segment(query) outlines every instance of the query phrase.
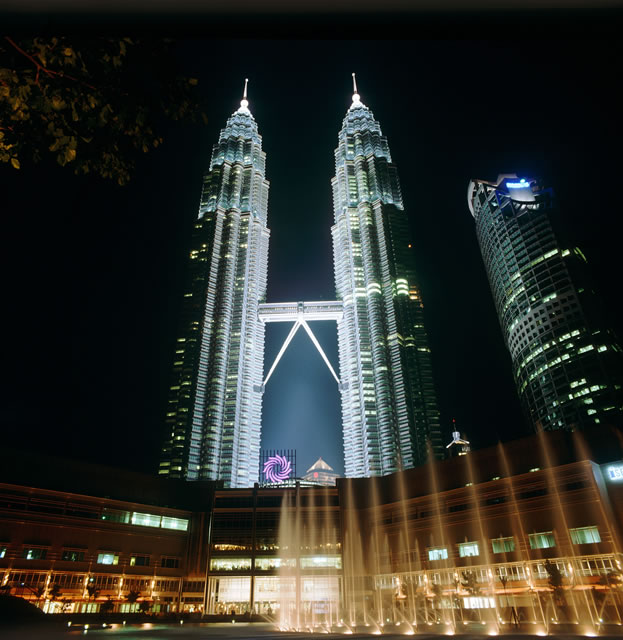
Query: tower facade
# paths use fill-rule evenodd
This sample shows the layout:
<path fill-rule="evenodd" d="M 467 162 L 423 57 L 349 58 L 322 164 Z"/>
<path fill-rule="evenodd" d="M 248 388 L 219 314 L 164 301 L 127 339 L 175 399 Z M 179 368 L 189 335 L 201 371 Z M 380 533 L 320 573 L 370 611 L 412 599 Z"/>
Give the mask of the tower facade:
<path fill-rule="evenodd" d="M 228 487 L 247 487 L 258 481 L 260 448 L 262 385 L 264 346 L 264 325 L 258 317 L 258 304 L 265 297 L 269 232 L 267 225 L 267 208 L 269 184 L 265 177 L 266 159 L 257 125 L 248 107 L 246 93 L 240 107 L 228 120 L 213 151 L 209 170 L 204 178 L 198 217 L 194 226 L 187 287 L 184 294 L 182 327 L 177 340 L 165 423 L 167 431 L 158 474 L 176 478 L 222 480 Z"/>
<path fill-rule="evenodd" d="M 337 298 L 343 302 L 343 317 L 338 323 L 338 332 L 345 467 L 346 477 L 383 475 L 424 463 L 428 456 L 429 445 L 438 457 L 443 449 L 432 373 L 430 352 L 423 317 L 423 308 L 413 263 L 408 220 L 403 204 L 396 167 L 392 163 L 388 143 L 370 109 L 361 102 L 355 85 L 352 103 L 343 121 L 335 154 L 336 173 L 332 181 L 335 222 L 332 231 Z"/>
<path fill-rule="evenodd" d="M 527 418 L 537 430 L 579 429 L 600 423 L 620 425 L 623 413 L 622 370 L 623 362 L 620 348 L 613 334 L 604 328 L 590 286 L 582 282 L 584 257 L 579 249 L 560 246 L 550 221 L 557 205 L 551 190 L 531 179 L 518 179 L 516 175 L 500 175 L 495 183 L 473 179 L 468 186 L 468 205 L 476 224 L 476 231 L 505 342 L 511 356 L 515 384 Z"/>

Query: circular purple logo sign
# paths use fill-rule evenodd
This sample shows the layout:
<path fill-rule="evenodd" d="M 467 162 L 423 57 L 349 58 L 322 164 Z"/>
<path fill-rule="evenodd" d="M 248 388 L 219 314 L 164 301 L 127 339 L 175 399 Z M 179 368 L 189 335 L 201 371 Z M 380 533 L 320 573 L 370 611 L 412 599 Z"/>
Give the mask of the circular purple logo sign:
<path fill-rule="evenodd" d="M 265 478 L 267 481 L 275 483 L 282 482 L 288 478 L 292 472 L 292 466 L 290 461 L 283 456 L 277 455 L 268 458 L 264 464 L 263 470 Z"/>

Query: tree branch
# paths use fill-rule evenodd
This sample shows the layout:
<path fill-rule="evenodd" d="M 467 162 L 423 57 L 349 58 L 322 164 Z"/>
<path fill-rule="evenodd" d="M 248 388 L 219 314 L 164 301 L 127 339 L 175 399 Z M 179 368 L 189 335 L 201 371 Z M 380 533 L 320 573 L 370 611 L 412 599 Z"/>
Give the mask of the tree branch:
<path fill-rule="evenodd" d="M 30 60 L 37 68 L 37 73 L 35 83 L 39 86 L 39 74 L 41 70 L 49 76 L 57 76 L 62 78 L 66 78 L 72 81 L 77 82 L 93 90 L 97 91 L 97 88 L 83 81 L 68 75 L 61 71 L 54 71 L 47 68 L 15 43 L 9 36 L 5 36 L 5 40 L 11 44 L 16 50 Z"/>

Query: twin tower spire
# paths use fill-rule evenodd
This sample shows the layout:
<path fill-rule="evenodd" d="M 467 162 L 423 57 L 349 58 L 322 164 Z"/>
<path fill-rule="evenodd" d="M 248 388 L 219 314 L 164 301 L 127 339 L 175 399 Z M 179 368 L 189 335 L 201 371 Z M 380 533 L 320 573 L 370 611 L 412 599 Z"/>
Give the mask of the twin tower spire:
<path fill-rule="evenodd" d="M 388 143 L 371 111 L 361 103 L 353 72 L 353 97 L 338 137 L 332 186 L 334 213 L 332 232 L 336 300 L 329 302 L 265 302 L 270 231 L 267 226 L 269 184 L 265 177 L 266 157 L 256 123 L 248 109 L 248 78 L 245 82 L 240 108 L 228 119 L 213 149 L 209 170 L 204 177 L 198 217 L 194 227 L 180 331 L 177 340 L 165 423 L 166 429 L 159 474 L 189 480 L 221 480 L 228 487 L 249 487 L 266 478 L 260 477 L 261 409 L 265 389 L 264 362 L 265 323 L 290 320 L 297 327 L 322 318 L 337 321 L 339 375 L 334 374 L 341 400 L 341 421 L 344 455 L 344 470 L 347 478 L 384 475 L 423 464 L 431 454 L 440 457 L 443 449 L 421 298 L 413 263 L 409 223 L 404 207 L 396 168 L 391 160 Z M 312 458 L 338 456 L 337 452 L 320 450 L 309 452 Z M 296 428 L 282 445 L 286 448 L 296 448 Z"/>
<path fill-rule="evenodd" d="M 248 85 L 248 78 L 245 78 L 244 85 L 243 96 L 240 105 L 241 109 L 247 109 L 249 104 L 247 97 Z M 353 103 L 360 102 L 360 97 L 358 93 L 356 78 L 356 75 L 353 71 L 352 75 L 353 87 L 353 95 L 352 97 Z"/>

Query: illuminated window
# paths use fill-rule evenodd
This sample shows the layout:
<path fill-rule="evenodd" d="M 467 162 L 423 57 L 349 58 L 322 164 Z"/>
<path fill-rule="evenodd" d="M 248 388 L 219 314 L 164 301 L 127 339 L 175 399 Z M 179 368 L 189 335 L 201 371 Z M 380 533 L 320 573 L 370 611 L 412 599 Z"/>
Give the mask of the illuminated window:
<path fill-rule="evenodd" d="M 97 557 L 97 563 L 107 565 L 117 565 L 119 561 L 119 556 L 113 553 L 100 553 Z"/>
<path fill-rule="evenodd" d="M 342 565 L 342 561 L 341 556 L 334 555 L 336 556 L 316 556 L 302 557 L 300 560 L 301 569 L 323 567 L 327 567 L 341 569 Z"/>
<path fill-rule="evenodd" d="M 130 521 L 130 512 L 110 509 L 104 508 L 101 516 L 103 520 L 107 520 L 112 522 L 129 523 Z"/>
<path fill-rule="evenodd" d="M 552 531 L 547 532 L 535 533 L 529 535 L 529 543 L 531 549 L 538 549 L 551 548 L 556 546 L 555 539 Z"/>
<path fill-rule="evenodd" d="M 130 558 L 130 566 L 149 566 L 150 562 L 150 556 L 146 555 L 132 555 Z"/>
<path fill-rule="evenodd" d="M 210 569 L 216 571 L 246 571 L 251 569 L 251 558 L 212 558 L 210 562 Z"/>
<path fill-rule="evenodd" d="M 428 555 L 429 561 L 432 561 L 446 559 L 448 558 L 448 553 L 446 548 L 433 548 L 428 550 Z"/>
<path fill-rule="evenodd" d="M 156 527 L 160 527 L 161 521 L 161 516 L 145 513 L 133 512 L 131 518 L 131 523 L 134 525 L 147 526 Z"/>
<path fill-rule="evenodd" d="M 85 553 L 83 551 L 67 550 L 63 550 L 61 556 L 61 560 L 65 561 L 78 562 L 83 562 Z"/>
<path fill-rule="evenodd" d="M 166 516 L 162 517 L 161 527 L 168 529 L 175 529 L 183 531 L 187 531 L 188 527 L 188 520 L 186 519 L 175 518 Z"/>
<path fill-rule="evenodd" d="M 6 546 L 0 546 L 0 559 L 4 558 L 6 554 L 7 548 Z"/>
<path fill-rule="evenodd" d="M 251 591 L 251 577 L 220 577 L 216 583 L 218 587 L 219 602 L 224 603 L 248 603 Z"/>
<path fill-rule="evenodd" d="M 511 552 L 515 550 L 515 546 L 514 537 L 504 537 L 491 540 L 492 544 L 493 553 Z"/>
<path fill-rule="evenodd" d="M 466 543 L 462 543 L 458 544 L 459 554 L 460 557 L 464 557 L 479 556 L 479 547 L 477 542 L 467 542 Z"/>
<path fill-rule="evenodd" d="M 25 548 L 22 553 L 22 557 L 28 560 L 41 560 L 46 558 L 47 554 L 47 549 L 43 548 Z"/>
<path fill-rule="evenodd" d="M 288 558 L 284 559 L 276 557 L 258 557 L 255 561 L 255 568 L 259 570 L 272 570 L 277 569 L 281 567 L 296 567 L 296 560 L 293 558 Z"/>
<path fill-rule="evenodd" d="M 463 597 L 464 608 L 468 609 L 495 608 L 495 599 L 490 597 L 472 597 Z"/>
<path fill-rule="evenodd" d="M 597 526 L 589 526 L 591 527 L 573 528 L 569 529 L 572 542 L 575 544 L 600 543 L 601 539 Z"/>

